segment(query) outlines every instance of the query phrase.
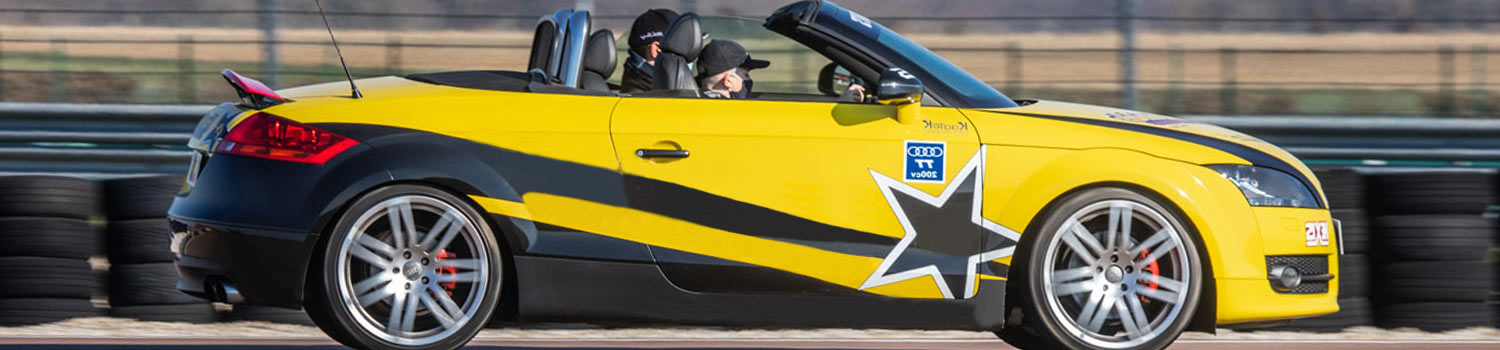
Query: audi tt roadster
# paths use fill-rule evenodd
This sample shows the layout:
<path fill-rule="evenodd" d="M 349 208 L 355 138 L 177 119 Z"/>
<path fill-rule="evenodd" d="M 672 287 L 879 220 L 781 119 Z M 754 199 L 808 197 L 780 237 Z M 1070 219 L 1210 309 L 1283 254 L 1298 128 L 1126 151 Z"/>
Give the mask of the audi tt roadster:
<path fill-rule="evenodd" d="M 1264 141 L 1214 126 L 1147 113 L 1050 101 L 1011 99 L 932 52 L 854 11 L 821 0 L 787 4 L 763 20 L 682 14 L 666 30 L 655 69 L 659 90 L 619 93 L 617 37 L 592 25 L 589 12 L 564 9 L 541 19 L 525 70 L 475 70 L 372 78 L 277 90 L 228 70 L 223 73 L 242 101 L 220 105 L 202 119 L 189 145 L 197 153 L 169 218 L 182 291 L 220 301 L 304 309 L 332 338 L 355 348 L 452 349 L 463 345 L 491 320 L 714 325 L 753 327 L 857 327 L 994 331 L 1002 340 L 1026 349 L 1163 349 L 1186 330 L 1213 331 L 1219 326 L 1251 325 L 1336 312 L 1338 233 L 1317 180 L 1296 157 Z M 712 40 L 734 40 L 771 66 L 752 71 L 760 81 L 740 99 L 706 98 L 693 65 Z M 842 99 L 852 84 L 864 87 L 861 97 Z"/>

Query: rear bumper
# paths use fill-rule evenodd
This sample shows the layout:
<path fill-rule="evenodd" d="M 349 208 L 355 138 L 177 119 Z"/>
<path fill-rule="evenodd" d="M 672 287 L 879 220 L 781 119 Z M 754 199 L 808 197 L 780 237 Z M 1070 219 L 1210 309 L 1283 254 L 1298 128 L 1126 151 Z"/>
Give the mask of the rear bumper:
<path fill-rule="evenodd" d="M 177 287 L 186 293 L 218 299 L 222 298 L 215 289 L 227 284 L 240 292 L 242 303 L 300 308 L 308 266 L 322 228 L 336 215 L 340 205 L 367 188 L 390 179 L 376 156 L 361 144 L 323 166 L 217 154 L 206 160 L 195 184 L 185 193 L 176 198 L 168 214 L 173 238 L 171 249 L 177 259 L 180 279 Z"/>
<path fill-rule="evenodd" d="M 178 288 L 188 294 L 221 301 L 295 308 L 300 308 L 309 256 L 317 241 L 317 236 L 309 233 L 269 230 L 172 217 L 169 222 L 173 232 L 172 249 L 176 257 L 179 274 Z M 225 288 L 238 292 L 240 298 L 233 297 L 233 292 L 225 294 Z"/>

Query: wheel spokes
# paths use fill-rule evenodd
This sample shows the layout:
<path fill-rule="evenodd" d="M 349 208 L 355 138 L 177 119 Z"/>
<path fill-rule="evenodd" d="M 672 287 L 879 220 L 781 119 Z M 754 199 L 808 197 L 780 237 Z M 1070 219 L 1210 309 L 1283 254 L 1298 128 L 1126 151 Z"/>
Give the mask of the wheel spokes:
<path fill-rule="evenodd" d="M 442 283 L 456 282 L 471 283 L 478 281 L 479 275 L 475 272 L 462 272 L 455 274 L 441 274 L 435 277 L 435 282 Z"/>
<path fill-rule="evenodd" d="M 480 261 L 477 259 L 444 259 L 436 261 L 436 263 L 439 268 L 446 267 L 451 267 L 459 269 L 475 270 L 479 268 Z"/>
<path fill-rule="evenodd" d="M 380 273 L 355 284 L 353 290 L 356 296 L 358 294 L 359 305 L 367 307 L 379 301 L 387 299 L 394 294 L 390 289 L 389 286 L 395 276 L 387 273 Z"/>
<path fill-rule="evenodd" d="M 436 320 L 445 328 L 452 328 L 456 323 L 454 317 L 450 315 L 448 310 L 441 308 L 435 300 L 431 291 L 425 289 L 419 294 L 419 298 L 423 305 Z M 437 294 L 447 294 L 442 291 L 438 291 Z"/>
<path fill-rule="evenodd" d="M 410 201 L 400 201 L 387 207 L 387 215 L 392 235 L 396 248 L 407 248 L 410 244 L 414 244 L 419 241 L 415 235 L 417 234 Z"/>
<path fill-rule="evenodd" d="M 1133 210 L 1130 206 L 1122 204 L 1110 205 L 1109 211 L 1108 224 L 1108 230 L 1106 233 L 1106 248 L 1112 250 L 1128 250 L 1131 244 L 1129 234 L 1131 230 L 1131 224 L 1133 220 Z"/>
<path fill-rule="evenodd" d="M 1173 304 L 1177 304 L 1179 294 L 1176 292 L 1164 290 L 1163 289 L 1139 288 L 1136 293 L 1143 296 L 1160 301 Z"/>
<path fill-rule="evenodd" d="M 1078 258 L 1082 260 L 1086 264 L 1094 264 L 1104 253 L 1097 240 L 1090 234 L 1084 232 L 1080 225 L 1069 231 L 1067 235 L 1063 236 L 1063 242 L 1070 247 Z"/>
<path fill-rule="evenodd" d="M 350 253 L 353 256 L 365 262 L 382 270 L 393 268 L 393 261 L 389 258 L 378 255 L 362 245 L 356 245 L 351 248 Z"/>
<path fill-rule="evenodd" d="M 436 238 L 453 234 L 455 230 L 461 230 L 464 224 L 456 224 L 455 221 L 458 221 L 456 214 L 449 212 L 445 212 L 438 222 L 431 227 L 417 246 L 426 248 L 430 252 L 435 252 L 432 245 Z M 435 247 L 438 249 L 445 247 Z"/>
<path fill-rule="evenodd" d="M 1168 240 L 1163 242 L 1157 246 L 1157 248 L 1153 249 L 1149 255 L 1144 258 L 1137 260 L 1134 264 L 1138 270 L 1144 268 L 1149 264 L 1158 260 L 1167 254 L 1170 253 L 1178 247 L 1177 242 Z"/>
<path fill-rule="evenodd" d="M 1096 291 L 1090 298 L 1082 311 L 1079 315 L 1078 323 L 1091 332 L 1099 332 L 1104 322 L 1108 315 L 1114 308 L 1114 302 L 1115 296 L 1109 293 L 1101 291 Z"/>

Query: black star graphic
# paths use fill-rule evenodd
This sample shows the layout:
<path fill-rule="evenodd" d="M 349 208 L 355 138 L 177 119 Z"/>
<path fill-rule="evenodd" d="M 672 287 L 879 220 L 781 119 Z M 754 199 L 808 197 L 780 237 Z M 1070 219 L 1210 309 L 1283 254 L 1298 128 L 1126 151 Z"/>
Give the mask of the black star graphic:
<path fill-rule="evenodd" d="M 982 217 L 980 213 L 982 198 L 983 161 L 985 152 L 981 150 L 970 160 L 941 194 L 934 196 L 872 170 L 872 174 L 906 233 L 877 269 L 859 289 L 865 289 L 930 275 L 937 283 L 937 287 L 946 299 L 961 295 L 965 298 L 972 296 L 976 265 L 999 258 L 1010 256 L 1019 237 L 1018 233 Z M 1006 242 L 986 249 L 985 236 L 992 233 L 1004 238 L 995 241 Z"/>

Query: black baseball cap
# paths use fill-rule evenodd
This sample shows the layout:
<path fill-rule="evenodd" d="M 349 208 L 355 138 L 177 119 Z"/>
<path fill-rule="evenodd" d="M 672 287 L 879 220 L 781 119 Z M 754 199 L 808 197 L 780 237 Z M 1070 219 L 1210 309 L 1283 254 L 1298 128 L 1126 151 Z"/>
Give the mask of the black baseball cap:
<path fill-rule="evenodd" d="M 721 73 L 735 68 L 756 69 L 764 68 L 770 65 L 768 61 L 752 59 L 741 45 L 733 41 L 727 40 L 714 40 L 705 46 L 700 54 L 697 64 L 701 76 Z"/>
<path fill-rule="evenodd" d="M 631 49 L 638 52 L 646 46 L 658 41 L 665 36 L 665 32 L 678 15 L 678 13 L 669 9 L 650 9 L 638 16 L 634 21 L 631 28 L 628 40 L 628 44 Z"/>

